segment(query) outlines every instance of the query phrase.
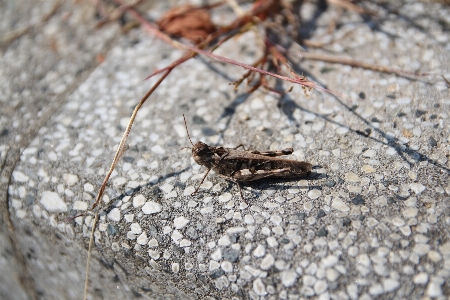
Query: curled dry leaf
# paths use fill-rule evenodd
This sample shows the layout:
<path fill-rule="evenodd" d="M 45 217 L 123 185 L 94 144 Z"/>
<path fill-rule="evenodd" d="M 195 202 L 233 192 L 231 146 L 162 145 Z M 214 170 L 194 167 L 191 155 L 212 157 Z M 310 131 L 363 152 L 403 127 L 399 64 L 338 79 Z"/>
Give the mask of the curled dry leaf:
<path fill-rule="evenodd" d="M 196 7 L 189 5 L 185 5 L 183 6 L 175 7 L 167 12 L 157 23 L 161 31 L 175 37 L 182 37 L 197 43 L 202 41 L 210 34 L 216 30 L 216 26 L 212 23 L 208 9 L 200 7 Z"/>

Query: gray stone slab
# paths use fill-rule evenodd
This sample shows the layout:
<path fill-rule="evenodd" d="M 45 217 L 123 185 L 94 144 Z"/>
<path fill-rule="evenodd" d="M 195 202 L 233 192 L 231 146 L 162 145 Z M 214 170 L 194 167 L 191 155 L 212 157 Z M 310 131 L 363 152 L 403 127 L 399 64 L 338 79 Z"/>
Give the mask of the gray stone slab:
<path fill-rule="evenodd" d="M 417 80 L 321 62 L 301 62 L 302 69 L 309 78 L 346 95 L 338 97 L 316 91 L 304 92 L 299 86 L 285 96 L 258 91 L 248 96 L 243 88 L 236 92 L 228 84 L 244 73 L 239 68 L 197 58 L 187 62 L 173 71 L 139 112 L 129 138 L 130 146 L 115 170 L 102 200 L 102 212 L 94 234 L 95 242 L 90 272 L 89 298 L 186 298 L 293 299 L 316 296 L 321 298 L 442 297 L 448 294 L 450 242 L 448 238 L 449 212 L 448 114 L 450 102 L 448 88 L 440 77 Z M 51 298 L 80 298 L 83 290 L 84 266 L 93 217 L 91 213 L 67 223 L 63 219 L 84 211 L 92 204 L 134 107 L 156 79 L 141 81 L 153 71 L 169 64 L 183 54 L 136 29 L 120 39 L 107 55 L 106 59 L 67 99 L 24 149 L 8 186 L 10 217 L 16 229 L 18 242 L 39 294 Z M 448 6 L 406 3 L 401 7 L 402 18 L 379 10 L 385 17 L 381 25 L 370 27 L 352 14 L 342 16 L 343 25 L 335 34 L 344 38 L 329 49 L 339 54 L 374 63 L 402 68 L 448 74 L 449 36 L 443 31 L 442 22 L 448 22 Z M 306 179 L 289 181 L 263 181 L 243 188 L 248 205 L 241 200 L 236 186 L 213 173 L 207 177 L 198 194 L 191 195 L 206 170 L 194 162 L 188 150 L 178 150 L 190 146 L 181 114 L 186 114 L 189 132 L 194 143 L 199 140 L 211 145 L 235 146 L 241 144 L 257 150 L 294 148 L 293 158 L 312 162 L 314 173 Z M 249 63 L 255 58 L 256 41 L 251 33 L 224 45 L 216 53 Z M 317 39 L 331 38 L 323 35 L 327 21 L 336 11 L 330 10 L 317 20 Z M 9 140 L 1 146 L 2 156 L 11 144 Z"/>

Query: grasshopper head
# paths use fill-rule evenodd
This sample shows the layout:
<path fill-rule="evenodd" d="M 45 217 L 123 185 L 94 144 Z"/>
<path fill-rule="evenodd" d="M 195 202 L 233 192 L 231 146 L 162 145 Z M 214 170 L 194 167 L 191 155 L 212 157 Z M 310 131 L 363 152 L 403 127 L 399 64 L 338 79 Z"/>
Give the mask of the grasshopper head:
<path fill-rule="evenodd" d="M 214 155 L 214 153 L 211 148 L 211 147 L 204 143 L 199 141 L 192 147 L 192 155 L 195 161 L 200 165 L 206 166 L 206 167 L 210 168 L 211 163 L 211 159 Z"/>

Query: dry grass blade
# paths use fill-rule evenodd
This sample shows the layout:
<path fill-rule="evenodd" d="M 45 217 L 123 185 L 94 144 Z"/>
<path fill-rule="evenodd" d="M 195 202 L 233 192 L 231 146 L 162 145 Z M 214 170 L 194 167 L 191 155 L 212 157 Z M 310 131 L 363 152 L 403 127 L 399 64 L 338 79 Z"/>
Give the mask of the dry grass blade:
<path fill-rule="evenodd" d="M 88 279 L 89 267 L 91 256 L 92 250 L 91 252 L 93 241 L 94 233 L 96 225 L 98 221 L 99 215 L 99 213 L 97 212 L 94 219 L 92 226 L 92 228 L 90 238 L 88 252 L 88 256 L 86 265 L 85 276 L 84 296 L 83 299 L 85 300 L 87 299 L 88 287 Z"/>

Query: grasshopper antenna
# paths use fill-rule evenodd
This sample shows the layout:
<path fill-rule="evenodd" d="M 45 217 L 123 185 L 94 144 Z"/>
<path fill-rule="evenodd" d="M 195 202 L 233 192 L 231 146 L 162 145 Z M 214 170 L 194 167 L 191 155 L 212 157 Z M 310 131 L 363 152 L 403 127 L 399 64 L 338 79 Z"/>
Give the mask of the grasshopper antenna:
<path fill-rule="evenodd" d="M 187 126 L 186 119 L 185 120 L 185 116 L 183 113 L 183 117 L 186 130 L 189 140 L 192 146 L 194 146 L 194 144 L 193 144 L 191 139 L 190 136 Z"/>

